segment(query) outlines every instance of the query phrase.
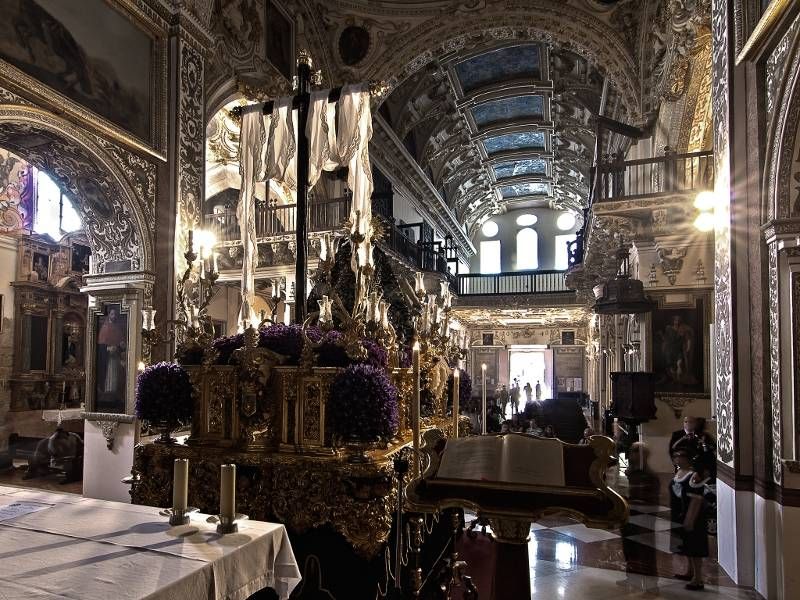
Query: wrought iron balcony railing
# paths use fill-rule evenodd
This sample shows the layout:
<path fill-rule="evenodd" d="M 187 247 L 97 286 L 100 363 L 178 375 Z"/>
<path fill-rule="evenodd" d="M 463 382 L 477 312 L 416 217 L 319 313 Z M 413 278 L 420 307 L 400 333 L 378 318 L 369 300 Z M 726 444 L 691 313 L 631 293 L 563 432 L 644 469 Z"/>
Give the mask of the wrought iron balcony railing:
<path fill-rule="evenodd" d="M 714 188 L 714 167 L 712 150 L 680 154 L 666 150 L 664 156 L 626 161 L 614 159 L 601 162 L 596 166 L 595 179 L 592 194 L 592 203 L 624 199 L 654 197 L 685 193 L 693 193 Z"/>
<path fill-rule="evenodd" d="M 406 235 L 403 230 L 392 222 L 384 219 L 385 234 L 380 244 L 397 254 L 417 269 L 448 275 L 448 263 L 446 250 L 441 242 L 416 242 Z M 260 205 L 256 207 L 255 223 L 257 240 L 264 243 L 286 238 L 296 233 L 296 205 Z M 351 197 L 344 197 L 336 199 L 309 203 L 309 232 L 317 233 L 338 230 L 349 216 L 351 207 Z M 235 209 L 225 209 L 205 216 L 205 227 L 213 232 L 219 244 L 228 246 L 240 243 L 241 235 Z"/>
<path fill-rule="evenodd" d="M 503 272 L 494 274 L 461 274 L 456 277 L 456 288 L 458 296 L 537 294 L 566 293 L 572 291 L 565 285 L 564 276 L 566 271 L 558 270 L 535 270 L 527 271 Z"/>

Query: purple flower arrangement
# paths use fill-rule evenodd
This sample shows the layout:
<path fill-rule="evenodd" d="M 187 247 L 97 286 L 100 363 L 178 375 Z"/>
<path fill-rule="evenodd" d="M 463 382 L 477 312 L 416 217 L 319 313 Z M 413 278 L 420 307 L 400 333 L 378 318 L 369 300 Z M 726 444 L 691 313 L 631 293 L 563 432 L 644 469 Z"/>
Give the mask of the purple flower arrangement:
<path fill-rule="evenodd" d="M 137 417 L 151 424 L 164 424 L 173 428 L 188 421 L 192 414 L 192 386 L 188 373 L 177 363 L 161 362 L 145 368 L 137 377 L 135 410 Z"/>
<path fill-rule="evenodd" d="M 259 346 L 287 357 L 286 365 L 295 365 L 299 364 L 304 342 L 302 326 L 295 324 L 289 325 L 277 324 L 263 328 L 259 332 Z M 342 334 L 335 330 L 324 333 L 317 327 L 306 328 L 306 334 L 313 343 L 322 343 L 316 350 L 318 367 L 346 367 L 354 362 L 347 354 L 342 344 Z M 216 364 L 226 365 L 231 363 L 234 351 L 244 346 L 244 335 L 238 334 L 215 339 L 212 344 L 217 353 Z M 377 367 L 387 368 L 388 362 L 388 353 L 383 347 L 371 340 L 365 339 L 361 342 L 367 351 L 367 358 L 360 362 Z"/>
<path fill-rule="evenodd" d="M 336 435 L 346 439 L 352 439 L 367 442 L 390 438 L 396 432 L 398 425 L 398 409 L 397 390 L 391 382 L 384 369 L 367 364 L 351 364 L 341 373 L 336 376 L 330 386 L 327 412 L 331 428 Z"/>

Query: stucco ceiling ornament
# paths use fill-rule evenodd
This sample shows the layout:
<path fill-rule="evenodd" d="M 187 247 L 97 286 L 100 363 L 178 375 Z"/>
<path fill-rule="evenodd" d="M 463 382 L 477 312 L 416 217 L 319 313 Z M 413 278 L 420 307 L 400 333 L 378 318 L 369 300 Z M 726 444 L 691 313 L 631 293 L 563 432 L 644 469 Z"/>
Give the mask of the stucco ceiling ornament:
<path fill-rule="evenodd" d="M 662 271 L 667 278 L 670 284 L 674 286 L 683 267 L 683 260 L 687 253 L 687 248 L 666 248 L 662 247 L 657 249 L 657 254 Z"/>

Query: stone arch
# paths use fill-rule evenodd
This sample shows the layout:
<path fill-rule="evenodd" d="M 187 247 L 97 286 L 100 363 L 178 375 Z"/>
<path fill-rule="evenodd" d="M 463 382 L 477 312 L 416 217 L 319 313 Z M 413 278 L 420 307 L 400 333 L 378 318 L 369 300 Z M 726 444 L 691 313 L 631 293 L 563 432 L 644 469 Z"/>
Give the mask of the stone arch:
<path fill-rule="evenodd" d="M 762 184 L 762 222 L 800 216 L 800 160 L 796 160 L 800 146 L 800 28 L 793 26 L 766 61 L 767 79 L 766 84 L 767 98 L 766 115 L 775 115 L 767 124 L 766 151 L 766 167 Z"/>
<path fill-rule="evenodd" d="M 407 31 L 387 44 L 386 50 L 362 71 L 365 79 L 385 81 L 388 87 L 387 95 L 402 82 L 436 57 L 446 55 L 483 44 L 491 43 L 497 45 L 528 41 L 553 43 L 577 53 L 596 65 L 599 70 L 613 82 L 631 119 L 637 122 L 642 120 L 641 99 L 637 74 L 639 70 L 631 51 L 614 29 L 581 9 L 566 4 L 549 2 L 535 2 L 536 6 L 505 10 L 501 16 L 472 13 L 458 17 L 451 15 L 429 20 Z"/>
<path fill-rule="evenodd" d="M 136 178 L 134 172 L 138 166 L 146 171 L 146 162 L 118 148 L 115 144 L 82 129 L 49 111 L 33 106 L 1 104 L 0 109 L 0 146 L 6 148 L 50 175 L 74 200 L 74 207 L 81 217 L 95 257 L 92 271 L 103 274 L 111 264 L 115 267 L 110 270 L 149 271 L 153 269 L 153 248 L 154 206 L 140 200 L 134 187 L 142 182 L 131 184 L 128 177 Z M 155 179 L 145 177 L 148 196 L 154 200 Z M 119 165 L 117 155 L 126 156 L 130 167 L 128 175 Z"/>

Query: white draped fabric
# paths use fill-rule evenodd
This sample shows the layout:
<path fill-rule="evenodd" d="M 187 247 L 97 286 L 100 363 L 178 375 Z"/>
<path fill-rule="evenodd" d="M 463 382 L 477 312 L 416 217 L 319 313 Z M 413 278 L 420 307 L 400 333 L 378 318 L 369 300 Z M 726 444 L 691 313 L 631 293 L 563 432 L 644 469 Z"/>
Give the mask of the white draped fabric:
<path fill-rule="evenodd" d="M 366 237 L 353 254 L 352 267 L 355 272 L 358 266 L 372 265 L 371 237 L 373 233 L 371 223 L 371 197 L 373 186 L 369 156 L 369 142 L 372 136 L 372 121 L 368 86 L 361 84 L 345 86 L 342 90 L 339 102 L 336 106 L 327 102 L 329 89 L 311 93 L 308 122 L 306 131 L 309 141 L 309 188 L 316 184 L 323 170 L 329 171 L 341 166 L 348 166 L 348 184 L 353 196 L 353 203 L 351 211 L 351 233 L 359 232 Z M 339 122 L 337 131 L 335 116 L 338 105 Z"/>
<path fill-rule="evenodd" d="M 243 111 L 240 139 L 241 141 L 239 151 L 241 183 L 239 199 L 237 207 L 237 215 L 243 247 L 243 257 L 241 287 L 242 304 L 239 315 L 239 325 L 246 321 L 252 324 L 256 319 L 253 305 L 255 298 L 254 272 L 257 265 L 258 257 L 255 224 L 255 187 L 263 172 L 263 154 L 265 129 L 263 116 L 260 110 Z"/>
<path fill-rule="evenodd" d="M 366 239 L 354 250 L 351 266 L 355 272 L 359 266 L 373 265 L 371 242 L 373 233 L 372 227 L 371 196 L 373 188 L 368 146 L 372 135 L 372 126 L 369 91 L 365 84 L 344 86 L 337 106 L 328 102 L 329 90 L 311 92 L 306 134 L 309 141 L 309 190 L 317 183 L 323 171 L 331 171 L 341 166 L 348 167 L 348 182 L 353 198 L 351 213 L 351 233 L 360 233 Z M 252 307 L 255 298 L 254 275 L 258 260 L 255 224 L 255 187 L 261 182 L 271 180 L 295 192 L 297 188 L 297 123 L 290 96 L 275 101 L 271 115 L 263 116 L 259 105 L 243 111 L 240 141 L 240 174 L 242 180 L 237 214 L 244 251 L 242 270 L 242 307 L 238 321 L 256 322 L 256 316 Z M 337 107 L 339 116 L 338 129 L 336 121 Z"/>

